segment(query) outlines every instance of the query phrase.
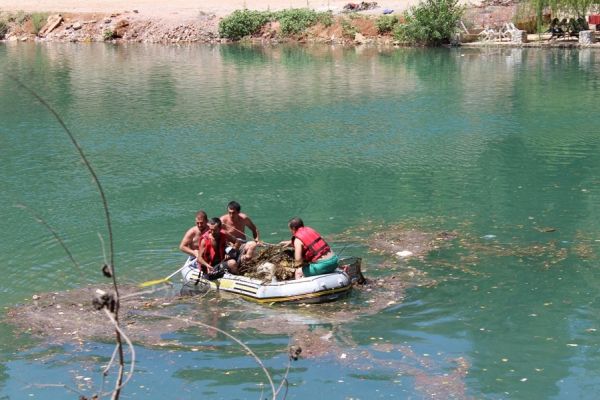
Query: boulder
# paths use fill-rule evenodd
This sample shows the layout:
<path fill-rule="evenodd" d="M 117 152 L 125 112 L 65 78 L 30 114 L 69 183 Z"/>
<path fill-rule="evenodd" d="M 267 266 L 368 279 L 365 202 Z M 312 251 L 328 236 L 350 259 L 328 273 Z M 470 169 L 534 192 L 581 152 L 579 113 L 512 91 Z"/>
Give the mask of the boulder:
<path fill-rule="evenodd" d="M 125 35 L 127 31 L 129 26 L 129 22 L 125 20 L 121 20 L 116 23 L 116 24 L 113 31 L 114 35 L 113 36 L 117 38 L 121 38 Z"/>
<path fill-rule="evenodd" d="M 579 34 L 579 44 L 585 46 L 593 44 L 595 41 L 595 36 L 593 31 L 589 30 L 585 31 L 580 31 Z"/>
<path fill-rule="evenodd" d="M 47 22 L 41 29 L 38 33 L 38 36 L 43 37 L 50 33 L 51 32 L 62 23 L 63 19 L 61 15 L 59 14 L 55 14 L 57 15 L 52 15 L 48 17 Z"/>

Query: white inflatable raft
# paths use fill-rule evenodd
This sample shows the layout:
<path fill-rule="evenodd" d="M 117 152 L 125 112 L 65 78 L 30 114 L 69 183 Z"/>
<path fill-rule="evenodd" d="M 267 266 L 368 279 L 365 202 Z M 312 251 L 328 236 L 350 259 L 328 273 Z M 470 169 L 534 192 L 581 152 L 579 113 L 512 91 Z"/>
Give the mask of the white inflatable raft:
<path fill-rule="evenodd" d="M 364 278 L 360 271 L 360 258 L 351 257 L 340 260 L 340 266 L 335 272 L 296 280 L 266 282 L 253 278 L 226 273 L 222 278 L 210 282 L 210 286 L 214 289 L 237 294 L 248 300 L 261 303 L 288 302 L 316 303 L 332 301 L 344 296 L 350 291 L 354 282 L 361 282 Z M 188 261 L 182 270 L 184 284 L 191 285 L 201 282 L 206 283 L 205 279 L 199 278 L 199 270 L 195 267 L 193 262 Z"/>

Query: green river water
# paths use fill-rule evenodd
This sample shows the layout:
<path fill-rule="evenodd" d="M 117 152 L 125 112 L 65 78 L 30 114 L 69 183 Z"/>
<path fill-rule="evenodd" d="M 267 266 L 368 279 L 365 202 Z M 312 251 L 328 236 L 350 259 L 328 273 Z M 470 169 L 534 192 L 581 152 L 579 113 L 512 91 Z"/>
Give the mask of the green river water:
<path fill-rule="evenodd" d="M 380 310 L 333 323 L 322 321 L 299 306 L 267 306 L 227 298 L 230 306 L 267 319 L 283 315 L 306 332 L 327 332 L 333 350 L 291 363 L 287 399 L 427 399 L 450 398 L 523 399 L 595 399 L 600 388 L 600 268 L 600 141 L 599 126 L 600 52 L 594 50 L 476 49 L 377 49 L 326 47 L 167 46 L 83 44 L 0 44 L 0 213 L 1 219 L 0 304 L 5 310 L 42 292 L 60 292 L 106 281 L 99 272 L 104 258 L 98 234 L 107 235 L 97 190 L 67 136 L 50 113 L 8 76 L 14 75 L 48 101 L 74 133 L 104 185 L 113 220 L 117 277 L 128 284 L 162 277 L 178 268 L 185 259 L 176 247 L 200 207 L 213 216 L 224 214 L 228 200 L 236 199 L 259 227 L 263 241 L 287 240 L 287 220 L 298 214 L 348 255 L 362 256 L 367 277 L 384 278 L 399 272 L 407 288 L 403 296 Z M 258 399 L 265 379 L 256 363 L 227 339 L 197 328 L 167 333 L 164 339 L 177 339 L 183 346 L 163 348 L 137 346 L 138 367 L 122 398 L 183 399 Z M 112 343 L 94 342 L 49 345 L 23 335 L 9 323 L 1 323 L 0 399 L 74 399 L 78 395 L 59 386 L 100 385 L 102 366 L 112 355 Z M 382 225 L 432 232 L 455 231 L 457 238 L 422 259 L 372 253 L 361 237 L 362 228 Z M 234 329 L 245 313 L 219 312 L 219 299 L 210 295 L 189 306 L 217 314 L 220 328 L 233 331 L 259 355 L 279 383 L 285 371 L 289 330 Z M 27 204 L 58 232 L 82 266 L 78 273 L 50 233 L 16 204 Z M 364 294 L 353 292 L 347 302 L 361 302 Z M 346 303 L 340 302 L 331 309 L 342 313 Z"/>

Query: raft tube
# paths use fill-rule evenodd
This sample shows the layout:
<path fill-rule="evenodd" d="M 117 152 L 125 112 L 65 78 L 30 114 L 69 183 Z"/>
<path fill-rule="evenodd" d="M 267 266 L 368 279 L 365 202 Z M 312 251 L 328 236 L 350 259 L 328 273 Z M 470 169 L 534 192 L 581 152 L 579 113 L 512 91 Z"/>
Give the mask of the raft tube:
<path fill-rule="evenodd" d="M 332 273 L 303 278 L 295 280 L 265 282 L 258 279 L 226 273 L 222 278 L 210 282 L 211 288 L 222 291 L 237 294 L 247 300 L 262 303 L 292 302 L 301 303 L 319 303 L 333 301 L 346 296 L 351 289 L 353 282 L 358 280 L 343 271 L 358 271 L 357 276 L 363 277 L 360 273 L 360 258 L 351 257 L 340 260 L 340 268 Z M 198 281 L 199 270 L 191 262 L 187 262 L 182 271 L 184 284 Z"/>

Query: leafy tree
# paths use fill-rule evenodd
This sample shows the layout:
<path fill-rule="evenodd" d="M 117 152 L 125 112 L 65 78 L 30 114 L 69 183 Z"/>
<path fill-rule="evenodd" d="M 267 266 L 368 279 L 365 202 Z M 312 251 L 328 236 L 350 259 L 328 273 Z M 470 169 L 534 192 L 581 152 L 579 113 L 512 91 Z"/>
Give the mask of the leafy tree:
<path fill-rule="evenodd" d="M 394 29 L 394 35 L 397 39 L 414 44 L 433 46 L 438 46 L 445 43 L 449 43 L 451 38 L 455 35 L 458 30 L 457 25 L 464 13 L 464 7 L 458 5 L 458 0 L 424 0 L 404 13 L 404 17 L 405 23 L 396 25 Z"/>
<path fill-rule="evenodd" d="M 585 18 L 587 13 L 597 2 L 597 0 L 529 0 L 529 3 L 535 11 L 538 29 L 538 31 L 542 31 L 543 15 L 545 10 L 550 9 L 554 14 L 559 13 L 567 15 L 572 15 L 579 18 Z"/>

